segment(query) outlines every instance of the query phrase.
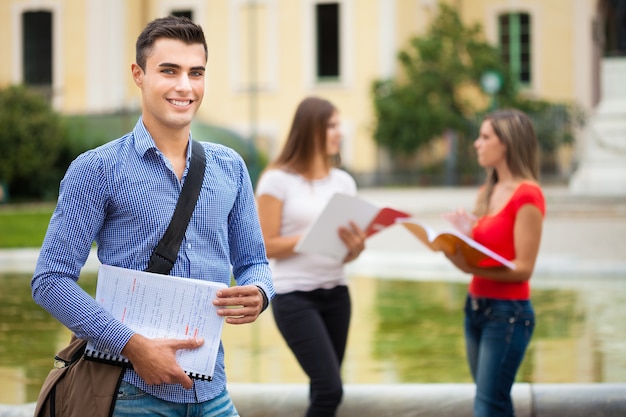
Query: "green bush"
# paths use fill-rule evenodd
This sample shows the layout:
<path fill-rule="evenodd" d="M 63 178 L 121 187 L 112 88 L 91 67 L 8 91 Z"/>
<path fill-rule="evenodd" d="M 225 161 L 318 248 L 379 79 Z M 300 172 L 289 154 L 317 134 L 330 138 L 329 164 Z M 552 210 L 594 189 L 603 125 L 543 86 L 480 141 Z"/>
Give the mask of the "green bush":
<path fill-rule="evenodd" d="M 81 153 L 122 136 L 133 129 L 139 116 L 139 112 L 119 112 L 107 114 L 61 115 L 54 112 L 44 98 L 22 86 L 13 86 L 0 90 L 0 203 L 6 202 L 10 196 L 10 202 L 51 201 L 57 198 L 59 184 L 70 163 Z M 253 182 L 255 183 L 259 173 L 267 162 L 266 157 L 247 141 L 232 131 L 216 126 L 195 122 L 191 128 L 196 139 L 220 143 L 233 148 L 240 153 L 248 165 Z"/>
<path fill-rule="evenodd" d="M 0 183 L 5 183 L 10 198 L 20 200 L 49 198 L 51 186 L 58 182 L 60 175 L 56 162 L 62 150 L 65 137 L 65 129 L 60 117 L 50 106 L 43 97 L 21 86 L 11 86 L 0 90 Z"/>

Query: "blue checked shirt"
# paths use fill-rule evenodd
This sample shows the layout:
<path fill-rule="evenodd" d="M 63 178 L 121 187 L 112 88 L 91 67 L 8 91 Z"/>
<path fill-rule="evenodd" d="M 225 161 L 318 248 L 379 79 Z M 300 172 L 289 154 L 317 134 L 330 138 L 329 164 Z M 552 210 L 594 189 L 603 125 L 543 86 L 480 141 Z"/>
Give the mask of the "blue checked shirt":
<path fill-rule="evenodd" d="M 133 131 L 123 137 L 80 155 L 69 167 L 61 183 L 59 198 L 43 243 L 31 285 L 34 300 L 79 337 L 92 340 L 97 349 L 119 354 L 134 332 L 102 309 L 96 301 L 79 287 L 76 282 L 95 240 L 100 263 L 137 270 L 146 269 L 152 251 L 165 232 L 175 208 L 182 186 L 168 161 L 156 147 L 140 118 Z M 262 288 L 270 300 L 274 293 L 249 175 L 243 159 L 231 149 L 217 144 L 203 143 L 207 164 L 201 191 L 171 274 L 230 284 L 231 271 L 238 285 L 256 285 Z M 124 380 L 157 397 L 179 403 L 196 403 L 214 398 L 225 389 L 224 353 L 221 345 L 212 382 L 195 380 L 193 388 L 186 390 L 180 385 L 147 385 L 132 369 L 126 372 Z M 187 163 L 182 182 L 187 174 L 191 152 L 191 142 L 188 147 Z"/>

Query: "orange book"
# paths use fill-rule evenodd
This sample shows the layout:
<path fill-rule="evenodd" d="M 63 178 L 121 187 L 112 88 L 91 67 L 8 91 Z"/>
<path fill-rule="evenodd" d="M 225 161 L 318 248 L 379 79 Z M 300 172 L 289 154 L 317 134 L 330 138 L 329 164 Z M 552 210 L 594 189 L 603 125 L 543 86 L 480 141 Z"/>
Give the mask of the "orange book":
<path fill-rule="evenodd" d="M 469 264 L 475 266 L 481 266 L 479 262 L 489 258 L 494 260 L 500 265 L 505 266 L 511 269 L 515 269 L 515 265 L 510 261 L 466 235 L 454 230 L 448 230 L 439 232 L 428 226 L 412 218 L 401 218 L 395 221 L 403 226 L 429 248 L 434 251 L 450 252 L 454 252 L 457 245 Z"/>

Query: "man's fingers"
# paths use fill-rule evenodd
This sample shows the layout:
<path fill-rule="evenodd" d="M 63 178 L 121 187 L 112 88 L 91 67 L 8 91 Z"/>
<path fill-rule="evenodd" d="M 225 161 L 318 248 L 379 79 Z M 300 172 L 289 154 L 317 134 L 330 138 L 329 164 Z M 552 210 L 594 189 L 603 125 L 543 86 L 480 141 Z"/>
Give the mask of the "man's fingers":
<path fill-rule="evenodd" d="M 228 306 L 239 307 L 256 305 L 260 301 L 262 304 L 262 297 L 257 287 L 255 286 L 237 286 L 222 290 L 221 290 L 216 293 L 217 297 L 213 301 L 214 306 Z"/>
<path fill-rule="evenodd" d="M 224 289 L 219 290 L 216 294 L 218 298 L 234 298 L 245 297 L 255 295 L 258 291 L 258 287 L 251 285 L 246 286 L 235 286 Z"/>
<path fill-rule="evenodd" d="M 191 378 L 186 374 L 184 374 L 184 377 L 181 377 L 178 382 L 186 389 L 191 389 L 193 386 L 193 382 Z"/>
<path fill-rule="evenodd" d="M 256 320 L 256 316 L 244 316 L 242 317 L 226 317 L 225 319 L 226 323 L 231 324 L 246 324 L 254 322 Z"/>
<path fill-rule="evenodd" d="M 191 350 L 196 349 L 203 345 L 204 339 L 199 337 L 198 338 L 178 339 L 154 339 L 164 343 L 164 348 L 169 349 L 175 355 L 177 350 Z"/>
<path fill-rule="evenodd" d="M 254 322 L 262 310 L 263 304 L 263 298 L 258 288 L 252 284 L 247 286 L 236 286 L 221 290 L 216 293 L 217 297 L 213 300 L 213 304 L 218 307 L 217 314 L 226 318 L 226 322 L 232 324 L 241 324 Z"/>
<path fill-rule="evenodd" d="M 176 344 L 175 349 L 178 350 L 183 349 L 192 350 L 197 348 L 201 346 L 204 342 L 205 341 L 201 338 L 189 338 L 191 339 L 180 340 L 176 340 Z"/>

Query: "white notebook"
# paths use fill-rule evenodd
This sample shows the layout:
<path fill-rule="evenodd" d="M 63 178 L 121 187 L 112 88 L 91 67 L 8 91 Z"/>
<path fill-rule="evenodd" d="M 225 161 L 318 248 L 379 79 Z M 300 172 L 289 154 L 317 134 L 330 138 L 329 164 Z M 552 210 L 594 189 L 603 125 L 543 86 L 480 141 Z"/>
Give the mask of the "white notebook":
<path fill-rule="evenodd" d="M 102 264 L 99 269 L 95 299 L 117 319 L 136 332 L 148 338 L 174 338 L 181 339 L 200 337 L 204 339 L 204 344 L 196 350 L 178 350 L 177 361 L 186 374 L 193 378 L 211 381 L 219 347 L 224 318 L 217 315 L 216 308 L 212 303 L 218 289 L 227 288 L 225 284 L 195 279 L 185 278 L 126 269 Z M 129 363 L 128 359 L 122 355 L 116 356 L 95 350 L 91 342 L 88 342 L 85 353 L 86 358 L 111 362 Z"/>
<path fill-rule="evenodd" d="M 348 249 L 339 236 L 338 231 L 339 226 L 348 227 L 350 220 L 365 231 L 367 238 L 394 224 L 397 218 L 409 217 L 409 214 L 389 207 L 379 207 L 360 197 L 335 192 L 323 210 L 296 245 L 294 252 L 323 255 L 341 261 L 347 255 Z"/>

